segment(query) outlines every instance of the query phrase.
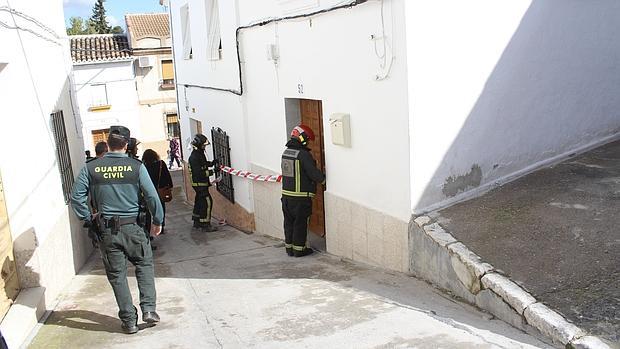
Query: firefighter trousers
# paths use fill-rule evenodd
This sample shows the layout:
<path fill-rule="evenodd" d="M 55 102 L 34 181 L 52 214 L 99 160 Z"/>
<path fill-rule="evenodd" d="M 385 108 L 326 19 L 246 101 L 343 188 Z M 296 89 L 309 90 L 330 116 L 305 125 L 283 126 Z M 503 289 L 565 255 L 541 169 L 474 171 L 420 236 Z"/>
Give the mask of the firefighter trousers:
<path fill-rule="evenodd" d="M 202 187 L 194 186 L 193 188 L 196 193 L 195 198 L 193 211 L 192 218 L 197 224 L 203 225 L 210 224 L 211 220 L 211 214 L 213 205 L 213 201 L 209 191 L 209 187 Z"/>
<path fill-rule="evenodd" d="M 301 251 L 305 248 L 306 244 L 308 223 L 309 218 L 312 212 L 312 198 L 296 198 L 283 196 L 281 200 L 284 219 L 285 247 L 290 248 L 294 250 Z"/>

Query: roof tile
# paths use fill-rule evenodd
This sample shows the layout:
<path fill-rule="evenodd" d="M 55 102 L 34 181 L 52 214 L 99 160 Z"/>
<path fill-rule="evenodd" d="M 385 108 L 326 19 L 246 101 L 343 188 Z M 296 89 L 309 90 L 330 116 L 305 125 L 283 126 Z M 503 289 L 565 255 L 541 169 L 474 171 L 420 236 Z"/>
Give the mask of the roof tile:
<path fill-rule="evenodd" d="M 170 37 L 169 18 L 168 14 L 164 13 L 155 13 L 151 14 L 127 14 L 125 17 L 128 33 L 133 39 L 138 40 L 148 37 L 163 38 Z"/>
<path fill-rule="evenodd" d="M 124 34 L 99 34 L 95 35 L 82 35 L 70 36 L 70 46 L 72 61 L 76 63 L 92 62 L 111 61 L 125 59 L 132 57 L 127 38 Z"/>

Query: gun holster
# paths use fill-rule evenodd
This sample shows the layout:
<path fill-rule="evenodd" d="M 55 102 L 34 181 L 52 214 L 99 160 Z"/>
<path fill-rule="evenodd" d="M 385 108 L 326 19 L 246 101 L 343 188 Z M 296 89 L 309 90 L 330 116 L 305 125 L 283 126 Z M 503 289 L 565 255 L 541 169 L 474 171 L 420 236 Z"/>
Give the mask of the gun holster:
<path fill-rule="evenodd" d="M 103 229 L 101 215 L 96 213 L 88 224 L 88 235 L 91 240 L 94 247 L 97 247 L 100 242 L 104 240 L 102 235 Z"/>

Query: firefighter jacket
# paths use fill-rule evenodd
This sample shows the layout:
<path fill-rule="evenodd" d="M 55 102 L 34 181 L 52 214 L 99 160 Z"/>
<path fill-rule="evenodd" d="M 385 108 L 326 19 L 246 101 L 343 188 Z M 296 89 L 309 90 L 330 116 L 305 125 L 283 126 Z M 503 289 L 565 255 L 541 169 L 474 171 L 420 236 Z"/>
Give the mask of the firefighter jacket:
<path fill-rule="evenodd" d="M 204 150 L 200 149 L 194 149 L 191 154 L 188 160 L 189 164 L 188 170 L 189 169 L 192 185 L 194 187 L 207 187 L 211 186 L 209 177 L 212 172 L 208 168 L 214 166 L 212 162 L 207 160 Z"/>
<path fill-rule="evenodd" d="M 71 199 L 73 208 L 77 216 L 82 220 L 90 220 L 92 213 L 88 204 L 88 196 L 90 192 L 94 208 L 106 218 L 117 216 L 123 218 L 137 217 L 140 209 L 141 192 L 147 206 L 153 217 L 153 223 L 161 226 L 164 216 L 163 209 L 157 192 L 146 169 L 139 160 L 133 159 L 122 153 L 110 152 L 101 157 L 88 161 L 86 165 L 81 171 L 74 185 Z"/>
<path fill-rule="evenodd" d="M 286 145 L 287 149 L 283 152 L 281 165 L 282 171 L 282 195 L 288 197 L 314 197 L 317 183 L 324 183 L 325 179 L 325 175 L 316 167 L 316 163 L 309 151 L 310 150 L 295 139 L 290 139 Z"/>

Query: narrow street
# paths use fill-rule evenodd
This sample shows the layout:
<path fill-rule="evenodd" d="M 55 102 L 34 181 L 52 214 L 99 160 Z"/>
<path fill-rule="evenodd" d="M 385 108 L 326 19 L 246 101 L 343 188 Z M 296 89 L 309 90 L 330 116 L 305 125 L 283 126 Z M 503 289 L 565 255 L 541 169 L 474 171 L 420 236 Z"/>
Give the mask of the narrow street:
<path fill-rule="evenodd" d="M 248 348 L 289 348 L 293 346 L 316 348 L 523 348 L 546 347 L 543 343 L 469 306 L 456 302 L 425 283 L 411 277 L 341 260 L 325 253 L 303 258 L 286 257 L 280 241 L 255 234 L 251 236 L 225 225 L 216 233 L 204 233 L 191 230 L 190 206 L 182 202 L 181 192 L 177 192 L 177 197 L 168 207 L 166 234 L 157 239 L 155 253 L 159 313 L 163 321 L 152 329 L 140 324 L 141 331 L 134 335 L 122 334 L 116 314 L 117 308 L 98 253 L 93 254 L 88 263 L 65 291 L 55 309 L 30 343 L 29 348 Z M 130 283 L 137 304 L 137 287 L 133 276 Z M 175 183 L 181 183 L 180 172 L 175 172 Z"/>

